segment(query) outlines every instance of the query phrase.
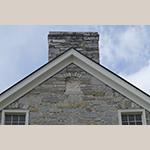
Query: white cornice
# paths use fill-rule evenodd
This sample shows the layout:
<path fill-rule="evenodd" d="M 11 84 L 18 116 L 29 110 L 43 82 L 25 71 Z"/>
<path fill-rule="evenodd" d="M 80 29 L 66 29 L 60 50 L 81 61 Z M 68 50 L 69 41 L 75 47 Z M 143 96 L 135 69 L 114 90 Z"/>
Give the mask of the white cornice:
<path fill-rule="evenodd" d="M 61 55 L 60 56 L 44 66 L 14 86 L 5 92 L 0 96 L 0 110 L 1 110 L 28 92 L 32 89 L 52 76 L 70 64 L 73 63 L 75 64 L 95 77 L 111 87 L 122 94 L 135 102 L 140 105 L 144 108 L 150 111 L 150 97 L 139 90 L 127 82 L 117 76 L 100 65 L 99 65 L 83 55 L 73 49 L 70 49 L 70 50 Z"/>

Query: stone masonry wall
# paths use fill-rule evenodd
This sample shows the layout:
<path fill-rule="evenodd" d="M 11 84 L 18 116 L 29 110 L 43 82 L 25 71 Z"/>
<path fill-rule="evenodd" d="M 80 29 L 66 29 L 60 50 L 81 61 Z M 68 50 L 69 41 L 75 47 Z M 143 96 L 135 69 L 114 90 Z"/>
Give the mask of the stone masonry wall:
<path fill-rule="evenodd" d="M 49 61 L 53 59 L 57 56 L 64 52 L 69 48 L 72 47 L 79 51 L 91 59 L 99 63 L 99 36 L 97 32 L 49 32 L 48 38 L 49 52 Z"/>
<path fill-rule="evenodd" d="M 124 96 L 89 74 L 75 65 L 72 64 L 60 71 L 60 72 L 44 82 L 16 101 L 4 109 L 18 109 L 29 110 L 29 125 L 118 125 L 118 114 L 117 109 L 137 109 L 142 108 Z M 150 124 L 150 113 L 146 111 L 147 124 Z"/>

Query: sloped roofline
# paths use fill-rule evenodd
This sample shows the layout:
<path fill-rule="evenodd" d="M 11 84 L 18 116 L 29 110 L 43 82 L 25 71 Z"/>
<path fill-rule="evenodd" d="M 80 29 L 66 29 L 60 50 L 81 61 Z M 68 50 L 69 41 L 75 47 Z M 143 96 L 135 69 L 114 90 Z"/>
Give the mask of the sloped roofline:
<path fill-rule="evenodd" d="M 35 87 L 43 82 L 70 64 L 73 63 L 75 64 L 95 77 L 111 87 L 120 93 L 138 104 L 143 107 L 147 110 L 150 111 L 150 95 L 149 95 L 135 86 L 130 83 L 111 71 L 100 64 L 92 60 L 75 49 L 75 48 L 71 47 L 66 51 L 47 63 L 15 84 L 0 94 L 0 110 L 7 106 L 31 90 Z"/>

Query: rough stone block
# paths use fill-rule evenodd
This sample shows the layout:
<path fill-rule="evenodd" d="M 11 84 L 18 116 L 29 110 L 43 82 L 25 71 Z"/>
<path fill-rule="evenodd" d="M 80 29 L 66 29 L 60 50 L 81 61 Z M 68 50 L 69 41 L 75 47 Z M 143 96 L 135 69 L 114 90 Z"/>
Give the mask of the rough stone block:
<path fill-rule="evenodd" d="M 23 109 L 27 110 L 29 106 L 30 105 L 26 104 L 23 106 Z"/>
<path fill-rule="evenodd" d="M 41 113 L 37 112 L 31 112 L 30 115 L 30 117 L 34 117 L 41 116 Z"/>
<path fill-rule="evenodd" d="M 118 113 L 117 112 L 113 112 L 107 111 L 105 114 L 105 116 L 109 116 L 116 117 L 118 116 Z"/>
<path fill-rule="evenodd" d="M 65 109 L 62 111 L 71 113 L 78 112 L 84 112 L 86 110 L 82 109 Z"/>
<path fill-rule="evenodd" d="M 30 112 L 38 112 L 39 110 L 39 108 L 30 108 Z"/>
<path fill-rule="evenodd" d="M 62 112 L 62 109 L 58 109 L 57 107 L 53 108 L 49 108 L 48 110 L 49 112 L 58 113 Z"/>
<path fill-rule="evenodd" d="M 62 40 L 51 40 L 54 42 L 63 43 L 67 40 L 64 39 L 60 39 Z"/>
<path fill-rule="evenodd" d="M 106 91 L 105 93 L 105 97 L 114 97 L 114 92 L 112 91 Z"/>
<path fill-rule="evenodd" d="M 107 102 L 106 100 L 106 104 L 109 105 L 116 105 L 117 103 L 117 101 L 108 100 Z"/>
<path fill-rule="evenodd" d="M 87 97 L 83 97 L 83 101 L 91 101 L 94 100 L 92 101 L 96 100 L 96 98 L 91 96 L 89 97 L 85 96 Z"/>
<path fill-rule="evenodd" d="M 94 96 L 97 96 L 104 97 L 105 94 L 102 92 L 92 92 L 93 97 Z"/>
<path fill-rule="evenodd" d="M 31 102 L 31 99 L 27 97 L 21 97 L 23 98 L 19 99 L 19 102 L 26 103 L 27 102 Z"/>
<path fill-rule="evenodd" d="M 15 108 L 18 108 L 18 103 L 16 103 L 15 106 Z"/>
<path fill-rule="evenodd" d="M 97 113 L 81 113 L 81 117 L 86 118 L 94 118 L 98 116 Z"/>
<path fill-rule="evenodd" d="M 47 102 L 54 103 L 58 103 L 59 101 L 58 97 L 44 97 L 42 100 L 42 102 Z"/>
<path fill-rule="evenodd" d="M 41 99 L 40 101 L 40 98 L 35 97 L 37 98 L 32 98 L 32 102 L 36 103 L 40 103 Z"/>
<path fill-rule="evenodd" d="M 69 95 L 67 101 L 73 102 L 76 101 L 81 101 L 83 99 L 79 96 L 74 94 L 75 95 Z"/>
<path fill-rule="evenodd" d="M 41 107 L 40 112 L 45 112 L 49 110 L 46 108 L 42 108 Z"/>
<path fill-rule="evenodd" d="M 59 114 L 58 117 L 58 119 L 67 119 L 71 117 L 70 114 Z"/>
<path fill-rule="evenodd" d="M 100 111 L 98 112 L 104 111 L 108 111 L 110 108 L 110 106 L 96 106 L 95 109 L 95 111 Z"/>
<path fill-rule="evenodd" d="M 72 103 L 70 102 L 60 102 L 55 105 L 59 108 L 71 108 L 72 107 Z"/>
<path fill-rule="evenodd" d="M 102 121 L 102 117 L 100 118 L 93 119 L 93 121 L 98 121 L 98 122 Z"/>
<path fill-rule="evenodd" d="M 103 84 L 101 81 L 93 77 L 91 79 L 91 84 L 97 85 L 102 84 Z"/>
<path fill-rule="evenodd" d="M 75 102 L 72 104 L 72 108 L 89 108 L 90 107 L 89 102 Z"/>
<path fill-rule="evenodd" d="M 91 101 L 89 102 L 93 105 L 103 105 L 105 103 L 102 101 Z"/>

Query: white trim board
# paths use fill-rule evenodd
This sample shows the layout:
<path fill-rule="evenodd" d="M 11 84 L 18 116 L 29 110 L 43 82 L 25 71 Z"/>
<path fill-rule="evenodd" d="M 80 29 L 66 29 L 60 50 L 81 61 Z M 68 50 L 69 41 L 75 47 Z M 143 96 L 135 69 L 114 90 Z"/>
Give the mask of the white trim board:
<path fill-rule="evenodd" d="M 31 90 L 52 76 L 57 73 L 70 64 L 73 63 L 75 64 L 95 77 L 114 89 L 125 96 L 141 106 L 147 110 L 150 111 L 150 97 L 124 80 L 98 64 L 86 57 L 82 54 L 73 49 L 69 50 L 52 61 L 48 63 L 20 82 L 5 92 L 1 94 L 0 99 L 0 110 L 1 110 Z"/>

